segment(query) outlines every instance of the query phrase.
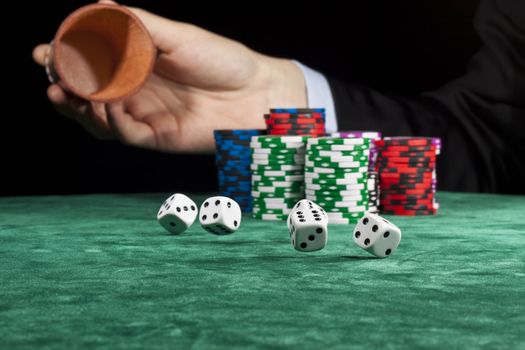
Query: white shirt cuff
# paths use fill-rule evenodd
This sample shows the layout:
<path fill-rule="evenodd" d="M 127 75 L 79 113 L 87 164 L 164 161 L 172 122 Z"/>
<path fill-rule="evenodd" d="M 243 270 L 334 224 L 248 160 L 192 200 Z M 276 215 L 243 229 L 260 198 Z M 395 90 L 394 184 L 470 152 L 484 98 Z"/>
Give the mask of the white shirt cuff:
<path fill-rule="evenodd" d="M 306 84 L 308 103 L 308 107 L 313 108 L 325 108 L 325 126 L 327 132 L 337 132 L 337 122 L 333 98 L 330 87 L 326 78 L 320 73 L 294 60 L 293 62 L 300 68 L 305 78 Z"/>

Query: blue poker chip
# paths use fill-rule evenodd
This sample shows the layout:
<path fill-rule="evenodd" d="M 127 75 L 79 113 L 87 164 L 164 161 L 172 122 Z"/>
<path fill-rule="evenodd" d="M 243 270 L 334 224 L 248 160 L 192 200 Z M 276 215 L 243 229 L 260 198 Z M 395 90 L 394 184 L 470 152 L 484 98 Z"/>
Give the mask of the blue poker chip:
<path fill-rule="evenodd" d="M 226 190 L 231 188 L 250 189 L 251 187 L 251 182 L 241 182 L 236 183 L 234 182 L 220 182 L 219 185 L 221 189 Z"/>
<path fill-rule="evenodd" d="M 230 174 L 235 172 L 244 175 L 250 175 L 251 173 L 249 166 L 250 165 L 243 162 L 239 163 L 240 162 L 230 162 L 226 164 L 218 164 L 217 166 L 218 170 L 219 170 L 225 173 L 230 173 Z"/>
<path fill-rule="evenodd" d="M 238 181 L 245 182 L 250 182 L 251 180 L 251 176 L 241 175 L 232 175 L 221 173 L 219 173 L 217 177 L 219 181 L 228 182 L 240 182 Z"/>
<path fill-rule="evenodd" d="M 223 130 L 218 129 L 220 130 L 214 130 L 214 135 L 224 136 L 225 135 L 259 135 L 263 134 L 267 131 L 263 129 L 237 129 L 229 130 L 221 129 Z"/>
<path fill-rule="evenodd" d="M 251 177 L 251 173 L 249 169 L 242 169 L 238 168 L 234 170 L 228 170 L 228 171 L 221 168 L 219 168 L 218 171 L 218 178 L 225 177 L 232 177 L 245 178 L 247 179 Z"/>
<path fill-rule="evenodd" d="M 220 163 L 228 161 L 232 161 L 247 162 L 245 161 L 251 162 L 251 156 L 239 156 L 227 154 L 223 155 L 217 154 L 215 158 L 215 161 Z"/>
<path fill-rule="evenodd" d="M 217 150 L 216 154 L 220 156 L 227 155 L 234 156 L 238 156 L 242 157 L 247 156 L 249 157 L 251 155 L 251 151 L 249 147 L 242 148 L 234 147 L 228 147 L 230 148 L 225 148 L 217 149 Z"/>
<path fill-rule="evenodd" d="M 245 195 L 251 191 L 251 187 L 246 187 L 228 186 L 220 186 L 219 189 L 222 192 L 234 193 L 236 192 L 240 194 Z"/>

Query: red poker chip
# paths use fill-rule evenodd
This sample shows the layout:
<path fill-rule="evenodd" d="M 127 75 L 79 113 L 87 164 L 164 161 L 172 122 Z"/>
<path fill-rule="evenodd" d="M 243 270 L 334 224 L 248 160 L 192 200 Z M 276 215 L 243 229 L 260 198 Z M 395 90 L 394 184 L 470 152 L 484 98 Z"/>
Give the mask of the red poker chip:
<path fill-rule="evenodd" d="M 379 164 L 375 164 L 375 169 L 373 169 L 380 172 L 384 172 L 387 171 L 400 173 L 403 171 L 413 171 L 411 172 L 416 173 L 418 172 L 416 171 L 425 172 L 431 171 L 435 169 L 435 167 L 431 165 L 422 164 L 420 165 L 410 164 L 400 165 L 402 164 L 389 165 Z"/>
<path fill-rule="evenodd" d="M 427 157 L 435 157 L 436 153 L 431 151 L 413 152 L 388 151 L 380 151 L 378 154 L 379 157 L 387 158 L 394 157 L 408 157 L 412 158 Z"/>
<path fill-rule="evenodd" d="M 390 173 L 393 174 L 421 174 L 429 172 L 429 170 L 429 169 L 416 168 L 410 167 L 402 167 L 398 168 L 390 168 L 382 169 L 382 174 Z M 431 174 L 433 172 L 431 171 L 430 171 Z"/>
<path fill-rule="evenodd" d="M 381 146 L 377 145 L 377 141 L 374 141 L 374 144 L 378 147 L 381 152 L 435 152 L 436 150 L 436 146 L 432 145 L 433 146 Z"/>
<path fill-rule="evenodd" d="M 381 201 L 386 200 L 403 200 L 408 201 L 424 199 L 433 199 L 434 197 L 434 192 L 417 195 L 397 194 L 388 194 L 381 192 L 380 195 L 380 199 Z"/>
<path fill-rule="evenodd" d="M 436 158 L 435 154 L 434 156 L 424 157 L 379 157 L 378 161 L 382 161 L 392 163 L 422 163 L 435 162 Z"/>
<path fill-rule="evenodd" d="M 432 189 L 432 182 L 428 182 L 430 183 L 410 184 L 386 184 L 382 183 L 381 186 L 381 190 L 385 191 L 404 190 L 410 189 L 411 190 L 415 190 Z"/>
<path fill-rule="evenodd" d="M 380 203 L 382 205 L 429 205 L 433 205 L 434 201 L 433 197 L 428 199 L 412 200 L 381 200 Z"/>
<path fill-rule="evenodd" d="M 303 124 L 316 123 L 323 122 L 325 121 L 321 118 L 293 118 L 287 119 L 283 118 L 271 119 L 273 118 L 268 118 L 264 121 L 268 124 L 279 124 L 288 123 Z"/>
<path fill-rule="evenodd" d="M 433 208 L 432 209 L 424 210 L 388 210 L 380 209 L 380 212 L 385 215 L 389 215 L 408 216 L 420 216 L 431 215 L 435 215 L 437 214 L 437 210 Z"/>
<path fill-rule="evenodd" d="M 269 130 L 268 133 L 270 135 L 287 135 L 308 136 L 325 136 L 327 132 L 321 131 L 312 132 L 308 131 L 303 132 L 295 130 L 283 130 L 285 131 L 277 130 Z"/>
<path fill-rule="evenodd" d="M 294 125 L 288 124 L 284 124 L 282 125 L 269 125 L 268 128 L 273 129 L 277 129 L 277 130 L 281 129 L 285 130 L 292 129 L 300 129 L 298 130 L 307 129 L 325 129 L 325 128 L 324 124 L 318 124 L 314 125 L 308 124 L 301 126 Z"/>
<path fill-rule="evenodd" d="M 432 144 L 432 139 L 430 138 L 414 137 L 406 137 L 408 138 L 400 139 L 401 138 L 393 139 L 384 139 L 378 140 L 374 143 L 379 146 L 431 146 Z"/>
<path fill-rule="evenodd" d="M 386 179 L 386 180 L 391 179 L 417 179 L 432 178 L 433 176 L 433 172 L 431 171 L 423 171 L 419 173 L 406 173 L 388 172 L 384 172 L 379 175 L 381 180 Z"/>
<path fill-rule="evenodd" d="M 433 204 L 428 205 L 422 204 L 418 204 L 410 205 L 412 204 L 402 205 L 389 205 L 382 203 L 381 202 L 381 207 L 385 210 L 428 210 L 433 209 Z"/>

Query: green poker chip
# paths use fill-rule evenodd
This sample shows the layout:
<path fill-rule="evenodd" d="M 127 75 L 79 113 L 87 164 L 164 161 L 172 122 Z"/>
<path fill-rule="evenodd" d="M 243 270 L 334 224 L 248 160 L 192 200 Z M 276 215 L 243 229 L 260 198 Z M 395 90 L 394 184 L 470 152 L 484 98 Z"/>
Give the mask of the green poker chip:
<path fill-rule="evenodd" d="M 251 170 L 252 176 L 258 176 L 271 177 L 276 176 L 280 177 L 297 176 L 304 176 L 304 171 L 302 170 Z"/>
<path fill-rule="evenodd" d="M 256 207 L 254 205 L 252 213 L 256 213 L 263 214 L 263 213 L 268 214 L 272 214 L 289 215 L 289 213 L 293 210 L 289 208 L 287 209 L 271 209 Z"/>
<path fill-rule="evenodd" d="M 276 214 L 256 213 L 252 213 L 252 218 L 261 220 L 270 221 L 285 221 L 288 217 L 288 215 L 284 214 Z"/>
<path fill-rule="evenodd" d="M 304 165 L 297 165 L 277 164 L 273 164 L 269 165 L 263 164 L 251 164 L 249 168 L 253 171 L 265 171 L 269 170 L 274 171 L 303 171 L 304 169 Z"/>
<path fill-rule="evenodd" d="M 252 197 L 255 198 L 282 198 L 291 199 L 291 198 L 299 200 L 304 198 L 304 192 L 289 192 L 283 193 L 267 192 L 251 191 Z"/>
<path fill-rule="evenodd" d="M 334 174 L 357 173 L 367 173 L 368 171 L 368 166 L 365 166 L 353 168 L 338 168 L 340 169 L 326 168 L 313 166 L 305 165 L 304 170 L 305 173 L 320 174 Z"/>
<path fill-rule="evenodd" d="M 291 143 L 301 143 L 299 142 L 305 143 L 312 137 L 308 136 L 303 136 L 289 135 L 285 136 L 273 135 L 261 135 L 252 137 L 251 141 L 257 143 L 275 144 L 280 145 L 285 145 Z"/>
<path fill-rule="evenodd" d="M 253 175 L 252 177 L 252 181 L 269 182 L 293 182 L 295 181 L 304 182 L 304 175 L 300 175 L 280 176 L 269 176 Z"/>
<path fill-rule="evenodd" d="M 329 161 L 323 162 L 311 161 L 307 160 L 305 163 L 305 166 L 317 168 L 327 168 L 339 170 L 339 169 L 356 168 L 360 169 L 364 167 L 368 167 L 369 163 L 368 161 L 350 162 L 337 162 Z"/>
<path fill-rule="evenodd" d="M 337 152 L 342 151 L 347 152 L 358 151 L 362 151 L 369 150 L 371 146 L 367 145 L 308 145 L 307 147 L 307 151 L 326 151 Z"/>
<path fill-rule="evenodd" d="M 346 197 L 334 196 L 319 196 L 311 195 L 307 194 L 308 198 L 314 201 L 317 201 L 325 203 L 335 203 L 339 202 L 343 203 L 352 203 L 353 205 L 351 206 L 366 206 L 369 204 L 368 197 L 366 196 L 350 196 Z"/>
<path fill-rule="evenodd" d="M 252 187 L 266 187 L 287 188 L 304 187 L 304 182 L 300 181 L 290 182 L 267 181 L 266 181 L 252 181 Z"/>
<path fill-rule="evenodd" d="M 305 178 L 305 183 L 308 187 L 308 184 L 321 185 L 353 185 L 368 184 L 369 180 L 365 177 L 361 178 L 347 179 L 333 179 L 329 178 L 329 179 Z"/>
<path fill-rule="evenodd" d="M 292 148 L 270 148 L 266 149 L 262 148 L 253 148 L 255 149 L 251 149 L 251 155 L 255 154 L 262 155 L 260 154 L 271 155 L 298 155 L 304 154 L 305 150 L 304 149 Z"/>
<path fill-rule="evenodd" d="M 308 154 L 305 158 L 306 161 L 319 162 L 331 162 L 336 163 L 357 162 L 364 162 L 368 163 L 370 157 L 366 156 L 346 157 L 332 157 L 312 156 L 308 156 Z"/>
<path fill-rule="evenodd" d="M 325 157 L 352 157 L 369 156 L 370 152 L 369 150 L 344 151 L 333 151 L 313 150 L 311 149 L 306 151 L 306 155 L 309 156 L 318 157 L 316 156 Z"/>

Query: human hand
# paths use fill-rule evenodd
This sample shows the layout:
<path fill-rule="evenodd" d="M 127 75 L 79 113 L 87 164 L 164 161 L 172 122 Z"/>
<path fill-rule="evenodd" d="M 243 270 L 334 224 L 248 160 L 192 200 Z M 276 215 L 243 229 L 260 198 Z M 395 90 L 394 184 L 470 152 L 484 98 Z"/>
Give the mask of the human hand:
<path fill-rule="evenodd" d="M 212 151 L 214 147 L 213 129 L 244 129 L 265 127 L 262 115 L 271 107 L 297 107 L 306 106 L 305 82 L 301 70 L 290 60 L 274 58 L 260 54 L 235 41 L 222 37 L 189 24 L 172 21 L 136 8 L 130 8 L 142 21 L 150 33 L 159 51 L 159 55 L 153 73 L 144 86 L 138 93 L 120 102 L 106 104 L 86 101 L 72 95 L 54 83 L 49 87 L 47 93 L 50 100 L 60 113 L 78 122 L 87 130 L 100 139 L 117 139 L 126 144 L 166 152 L 187 152 L 195 153 Z M 43 65 L 49 45 L 41 44 L 34 49 L 33 56 L 36 62 Z M 117 4 L 110 1 L 99 1 L 105 3 Z"/>

